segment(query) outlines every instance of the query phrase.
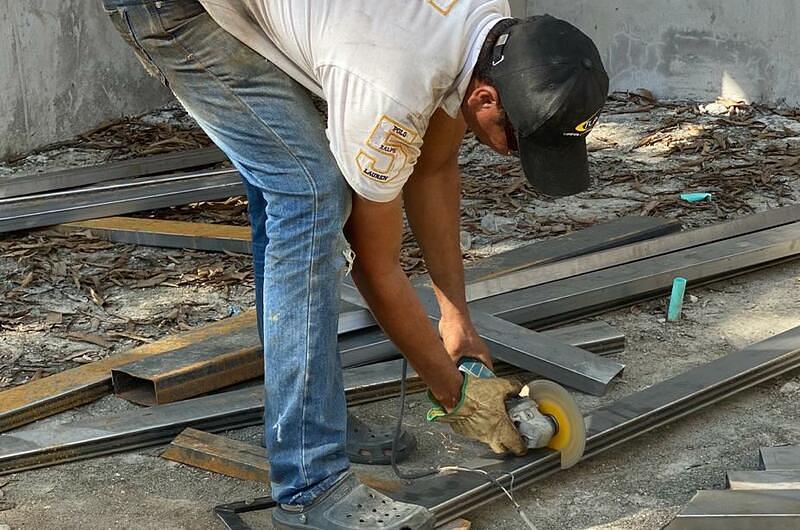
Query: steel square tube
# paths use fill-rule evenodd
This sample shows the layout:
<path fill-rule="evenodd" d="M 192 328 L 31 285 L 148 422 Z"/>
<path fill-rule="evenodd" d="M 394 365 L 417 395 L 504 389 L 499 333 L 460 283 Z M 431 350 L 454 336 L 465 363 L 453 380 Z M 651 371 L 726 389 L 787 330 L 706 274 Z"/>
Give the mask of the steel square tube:
<path fill-rule="evenodd" d="M 751 471 L 727 471 L 726 478 L 727 487 L 732 490 L 800 490 L 800 469 L 794 470 Z"/>

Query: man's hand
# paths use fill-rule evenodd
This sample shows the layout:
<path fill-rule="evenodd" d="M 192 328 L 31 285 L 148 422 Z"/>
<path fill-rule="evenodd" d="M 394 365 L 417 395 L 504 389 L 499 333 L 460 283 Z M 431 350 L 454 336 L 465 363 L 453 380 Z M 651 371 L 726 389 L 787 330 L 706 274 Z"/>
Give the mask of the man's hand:
<path fill-rule="evenodd" d="M 450 424 L 452 429 L 457 433 L 489 445 L 493 452 L 500 454 L 509 451 L 520 457 L 527 452 L 527 446 L 507 414 L 505 402 L 508 397 L 518 395 L 523 386 L 517 382 L 501 378 L 476 378 L 464 373 L 461 399 L 454 409 L 448 412 L 432 399 L 435 406 L 430 409 L 427 416 L 428 421 L 436 421 Z"/>
<path fill-rule="evenodd" d="M 489 368 L 493 370 L 493 361 L 487 345 L 478 334 L 469 318 L 464 317 L 448 318 L 443 317 L 439 322 L 439 331 L 446 350 L 456 364 L 461 357 L 469 357 L 474 358 L 480 361 Z"/>

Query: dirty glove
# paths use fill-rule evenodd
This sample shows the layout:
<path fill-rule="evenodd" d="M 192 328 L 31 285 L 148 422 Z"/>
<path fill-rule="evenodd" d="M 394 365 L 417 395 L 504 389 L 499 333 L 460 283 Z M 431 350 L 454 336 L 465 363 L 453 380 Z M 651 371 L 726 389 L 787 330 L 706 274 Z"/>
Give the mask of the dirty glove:
<path fill-rule="evenodd" d="M 498 377 L 486 378 L 476 378 L 468 374 L 464 374 L 460 401 L 449 414 L 435 399 L 429 391 L 428 396 L 434 405 L 428 412 L 426 420 L 448 423 L 456 433 L 487 444 L 496 453 L 512 452 L 519 457 L 527 452 L 527 446 L 507 414 L 505 402 L 508 397 L 519 395 L 522 387 L 519 383 Z"/>

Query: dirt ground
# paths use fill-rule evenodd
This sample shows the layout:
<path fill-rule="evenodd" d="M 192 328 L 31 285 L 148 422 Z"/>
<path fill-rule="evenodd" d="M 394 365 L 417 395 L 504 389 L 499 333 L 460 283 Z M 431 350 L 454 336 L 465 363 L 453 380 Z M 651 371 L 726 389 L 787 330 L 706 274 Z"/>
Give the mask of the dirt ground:
<path fill-rule="evenodd" d="M 637 94 L 615 94 L 590 140 L 591 162 L 597 181 L 590 191 L 564 200 L 541 197 L 527 187 L 515 159 L 496 156 L 471 139 L 464 143 L 461 159 L 464 183 L 462 244 L 468 261 L 623 215 L 657 215 L 680 219 L 686 227 L 695 227 L 799 201 L 800 195 L 800 110 L 770 109 L 733 103 L 655 102 L 644 90 Z M 48 230 L 0 238 L 0 389 L 92 361 L 178 331 L 230 316 L 253 304 L 249 257 L 111 244 L 80 235 L 62 236 Z M 755 469 L 758 447 L 800 442 L 800 374 L 794 373 L 762 385 L 679 422 L 621 446 L 515 494 L 540 529 L 659 529 L 700 489 L 723 488 L 725 469 Z M 221 527 L 211 512 L 212 506 L 266 493 L 261 486 L 163 461 L 157 448 L 0 477 L 0 529 L 200 529 Z M 663 298 L 599 316 L 627 334 L 627 351 L 614 356 L 628 367 L 607 397 L 576 396 L 587 411 L 800 323 L 800 262 L 792 262 L 689 292 L 683 321 L 665 326 Z M 86 164 L 165 149 L 192 148 L 205 143 L 180 111 L 166 110 L 104 129 L 0 166 L 0 175 Z M 404 418 L 421 443 L 407 467 L 425 467 L 441 463 L 466 463 L 482 454 L 482 449 L 424 421 L 425 399 L 414 395 Z M 137 214 L 154 217 L 245 224 L 245 202 L 234 200 Z M 500 500 L 468 514 L 477 529 L 523 528 L 523 524 L 507 501 Z M 82 418 L 114 414 L 134 407 L 111 396 L 41 422 L 52 426 Z M 379 422 L 396 419 L 396 399 L 358 407 L 356 413 Z M 408 236 L 402 260 L 410 274 L 425 272 L 419 251 Z M 688 204 L 677 195 L 689 191 L 711 192 L 712 200 Z M 257 443 L 259 430 L 251 428 L 227 434 Z M 265 514 L 253 526 L 268 528 Z"/>

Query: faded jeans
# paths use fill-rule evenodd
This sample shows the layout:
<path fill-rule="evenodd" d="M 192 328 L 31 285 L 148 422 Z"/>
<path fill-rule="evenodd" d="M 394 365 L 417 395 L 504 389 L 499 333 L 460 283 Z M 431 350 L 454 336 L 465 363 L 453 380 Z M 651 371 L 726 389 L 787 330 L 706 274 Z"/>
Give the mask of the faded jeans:
<path fill-rule="evenodd" d="M 340 283 L 347 265 L 342 229 L 350 209 L 350 192 L 329 149 L 324 124 L 307 91 L 279 69 L 219 27 L 196 0 L 102 0 L 115 26 L 151 73 L 161 78 L 189 113 L 242 174 L 249 202 L 259 324 L 264 346 L 265 374 L 265 429 L 273 497 L 280 503 L 306 505 L 331 486 L 350 465 L 345 454 L 346 428 L 346 407 L 337 337 Z"/>

